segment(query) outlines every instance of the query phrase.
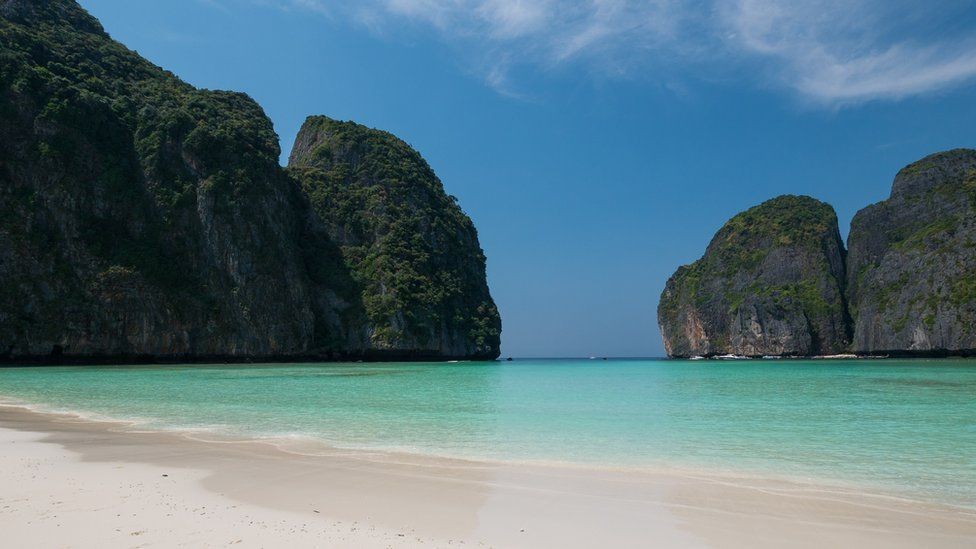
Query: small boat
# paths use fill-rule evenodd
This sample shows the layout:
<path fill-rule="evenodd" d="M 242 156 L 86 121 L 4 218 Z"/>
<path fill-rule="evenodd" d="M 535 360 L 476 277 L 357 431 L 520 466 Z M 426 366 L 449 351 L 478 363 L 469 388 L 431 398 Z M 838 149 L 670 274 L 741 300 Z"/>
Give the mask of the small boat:
<path fill-rule="evenodd" d="M 705 360 L 705 357 L 699 356 L 696 355 L 689 358 L 689 360 L 697 361 L 698 360 Z"/>
<path fill-rule="evenodd" d="M 729 354 L 725 354 L 727 355 L 723 355 L 715 357 L 716 358 L 722 360 L 749 360 L 749 357 L 742 356 Z"/>

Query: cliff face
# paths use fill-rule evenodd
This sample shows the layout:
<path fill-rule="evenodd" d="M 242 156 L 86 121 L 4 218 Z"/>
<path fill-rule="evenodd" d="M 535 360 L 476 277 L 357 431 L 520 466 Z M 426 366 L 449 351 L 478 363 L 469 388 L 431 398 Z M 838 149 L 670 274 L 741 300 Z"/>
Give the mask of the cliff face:
<path fill-rule="evenodd" d="M 658 319 L 668 355 L 676 357 L 707 356 L 730 354 L 749 356 L 772 355 L 818 355 L 844 352 L 849 342 L 849 328 L 844 300 L 844 249 L 839 233 L 836 215 L 830 206 L 809 197 L 781 196 L 739 214 L 726 223 L 713 238 L 703 257 L 692 265 L 681 267 L 668 281 L 658 308 Z"/>
<path fill-rule="evenodd" d="M 859 211 L 852 221 L 846 256 L 837 234 L 835 215 L 830 207 L 808 198 L 780 197 L 735 217 L 715 236 L 704 257 L 693 265 L 680 268 L 667 284 L 657 313 L 668 355 L 679 357 L 724 354 L 751 355 L 810 355 L 849 352 L 860 354 L 976 355 L 976 151 L 960 149 L 931 155 L 902 169 L 895 178 L 890 198 Z"/>
<path fill-rule="evenodd" d="M 7 360 L 64 354 L 69 357 L 122 357 L 142 355 L 168 359 L 214 357 L 369 357 L 375 346 L 364 300 L 374 298 L 348 268 L 346 257 L 330 236 L 331 224 L 324 223 L 296 181 L 278 165 L 279 147 L 271 124 L 259 106 L 243 94 L 197 90 L 111 40 L 98 23 L 72 1 L 0 0 L 0 212 L 0 344 Z M 390 358 L 454 356 L 463 346 L 412 346 L 405 341 Z M 497 333 L 476 356 L 497 355 Z M 397 303 L 395 313 L 409 319 L 411 303 Z M 457 258 L 482 269 L 483 256 Z M 485 287 L 473 298 L 490 304 Z M 476 308 L 464 313 L 477 318 Z"/>
<path fill-rule="evenodd" d="M 289 161 L 289 172 L 299 181 L 334 241 L 341 247 L 342 255 L 360 289 L 367 318 L 369 345 L 381 353 L 414 349 L 451 356 L 498 357 L 500 318 L 487 286 L 484 257 L 475 228 L 421 156 L 407 144 L 388 133 L 323 117 L 310 117 L 299 133 Z"/>
<path fill-rule="evenodd" d="M 976 150 L 954 150 L 929 156 L 901 170 L 895 178 L 890 198 L 861 210 L 853 219 L 849 241 L 849 280 L 851 314 L 855 321 L 853 349 L 862 353 L 894 353 L 905 352 L 957 354 L 976 351 Z"/>

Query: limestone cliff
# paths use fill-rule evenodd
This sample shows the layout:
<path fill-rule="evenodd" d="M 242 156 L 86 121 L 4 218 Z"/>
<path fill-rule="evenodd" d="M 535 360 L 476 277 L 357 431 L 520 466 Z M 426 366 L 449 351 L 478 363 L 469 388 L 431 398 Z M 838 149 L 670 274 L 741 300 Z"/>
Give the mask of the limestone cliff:
<path fill-rule="evenodd" d="M 844 299 L 844 251 L 834 210 L 825 203 L 804 196 L 780 196 L 732 217 L 715 235 L 702 258 L 691 265 L 682 267 L 668 280 L 658 308 L 658 319 L 668 355 L 676 357 L 707 356 L 730 354 L 749 356 L 774 355 L 811 355 L 841 353 L 848 347 L 849 330 Z"/>
<path fill-rule="evenodd" d="M 438 318 L 445 333 L 456 325 L 464 333 L 478 332 L 471 324 L 487 315 L 491 319 L 478 348 L 457 343 L 431 345 L 422 337 L 406 340 L 377 356 L 369 299 L 384 299 L 349 269 L 348 256 L 332 239 L 336 225 L 318 196 L 314 210 L 302 187 L 280 167 L 278 138 L 260 106 L 243 94 L 195 89 L 112 40 L 96 20 L 70 0 L 0 0 L 0 212 L 0 345 L 4 360 L 115 359 L 149 358 L 169 360 L 295 358 L 491 358 L 498 353 L 497 317 L 483 282 L 483 255 L 473 253 L 454 257 L 458 273 L 471 269 L 479 285 L 475 295 L 456 298 L 472 287 L 466 279 L 433 279 L 427 289 L 454 295 L 456 316 Z M 429 310 L 401 300 L 388 306 L 395 318 L 429 317 Z M 438 224 L 437 207 L 456 208 L 438 203 L 418 218 L 417 223 Z M 458 229 L 469 242 L 475 233 L 469 223 Z M 398 261 L 395 249 L 383 257 Z"/>
<path fill-rule="evenodd" d="M 853 350 L 860 353 L 976 354 L 976 151 L 959 149 L 931 155 L 902 169 L 895 178 L 890 198 L 861 210 L 853 219 L 849 240 L 848 274 L 851 314 L 854 319 Z"/>
<path fill-rule="evenodd" d="M 289 161 L 289 171 L 297 178 L 324 222 L 332 239 L 340 245 L 347 264 L 362 289 L 362 298 L 369 321 L 369 344 L 378 351 L 417 349 L 452 356 L 497 357 L 501 321 L 486 282 L 485 261 L 474 226 L 452 197 L 446 194 L 441 183 L 424 159 L 407 144 L 389 133 L 320 116 L 309 118 L 299 133 Z"/>

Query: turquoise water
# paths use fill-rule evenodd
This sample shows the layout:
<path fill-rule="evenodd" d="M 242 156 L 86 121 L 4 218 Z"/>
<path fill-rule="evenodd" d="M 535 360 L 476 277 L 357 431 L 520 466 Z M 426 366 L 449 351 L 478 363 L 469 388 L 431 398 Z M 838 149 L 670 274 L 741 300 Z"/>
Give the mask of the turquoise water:
<path fill-rule="evenodd" d="M 865 486 L 912 498 L 976 507 L 976 360 L 808 361 L 522 360 L 508 363 L 442 363 L 22 368 L 0 369 L 0 394 L 5 400 L 117 419 L 134 419 L 148 427 L 207 430 L 233 436 L 316 440 L 340 447 L 406 451 L 454 457 L 632 467 L 674 467 L 776 475 Z"/>

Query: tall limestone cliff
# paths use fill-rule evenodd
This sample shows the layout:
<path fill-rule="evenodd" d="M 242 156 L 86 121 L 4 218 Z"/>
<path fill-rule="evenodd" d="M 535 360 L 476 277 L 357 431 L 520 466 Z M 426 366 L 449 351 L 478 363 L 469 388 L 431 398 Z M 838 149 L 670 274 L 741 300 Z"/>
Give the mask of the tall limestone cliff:
<path fill-rule="evenodd" d="M 668 280 L 658 308 L 658 319 L 668 355 L 676 357 L 709 356 L 728 354 L 747 356 L 774 355 L 811 355 L 841 353 L 848 347 L 849 327 L 844 299 L 844 249 L 839 233 L 836 214 L 829 205 L 808 197 L 787 195 L 778 197 L 737 215 L 725 224 L 713 238 L 703 257 L 691 265 L 682 267 Z"/>
<path fill-rule="evenodd" d="M 851 314 L 855 322 L 853 349 L 860 353 L 976 354 L 976 151 L 959 149 L 931 155 L 902 169 L 895 178 L 890 198 L 861 210 L 853 219 L 849 240 L 848 274 Z"/>
<path fill-rule="evenodd" d="M 320 116 L 308 118 L 298 135 L 289 162 L 289 171 L 299 180 L 334 241 L 340 245 L 347 264 L 362 289 L 362 299 L 370 325 L 369 344 L 378 351 L 401 351 L 415 349 L 451 356 L 496 357 L 499 344 L 500 318 L 487 287 L 484 258 L 474 226 L 453 198 L 446 194 L 440 181 L 418 152 L 392 134 Z"/>
<path fill-rule="evenodd" d="M 5 360 L 70 358 L 149 357 L 167 359 L 232 358 L 373 357 L 375 328 L 369 320 L 371 294 L 348 265 L 347 254 L 331 238 L 335 225 L 318 196 L 314 209 L 301 186 L 278 165 L 279 145 L 271 124 L 260 107 L 244 94 L 197 90 L 110 39 L 96 20 L 71 0 L 0 0 L 0 212 L 0 352 Z M 484 358 L 497 354 L 497 323 L 483 329 L 483 345 L 474 352 L 460 343 L 441 346 L 400 344 L 389 358 L 453 357 Z M 480 305 L 491 303 L 484 287 L 467 297 L 478 305 L 441 321 L 471 334 L 471 319 L 481 318 Z M 390 306 L 404 318 L 429 315 L 428 309 L 407 310 L 414 303 L 398 302 Z M 458 257 L 459 269 L 483 270 L 483 257 Z M 387 257 L 392 262 L 413 249 L 392 250 Z M 465 292 L 463 280 L 445 292 Z"/>

